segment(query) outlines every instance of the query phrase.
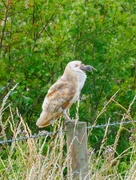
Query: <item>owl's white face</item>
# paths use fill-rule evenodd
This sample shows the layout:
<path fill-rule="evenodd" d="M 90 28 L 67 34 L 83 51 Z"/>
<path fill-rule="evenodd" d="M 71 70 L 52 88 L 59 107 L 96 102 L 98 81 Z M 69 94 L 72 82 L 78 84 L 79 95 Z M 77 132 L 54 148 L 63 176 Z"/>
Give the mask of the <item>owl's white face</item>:
<path fill-rule="evenodd" d="M 69 63 L 66 68 L 68 68 L 71 73 L 74 74 L 75 77 L 77 77 L 78 81 L 77 85 L 78 83 L 78 92 L 80 92 L 84 85 L 86 78 L 87 77 L 83 67 L 85 67 L 85 65 L 83 65 L 81 61 L 73 61 Z"/>
<path fill-rule="evenodd" d="M 84 65 L 82 62 L 77 60 L 78 61 L 73 61 L 69 63 L 68 62 L 68 67 L 70 67 L 73 71 L 78 72 L 84 74 L 85 74 L 86 71 L 91 71 L 96 68 L 92 68 L 94 67 L 89 65 Z"/>
<path fill-rule="evenodd" d="M 79 90 L 81 90 L 84 85 L 86 78 L 87 77 L 85 72 L 87 71 L 91 71 L 96 68 L 92 68 L 94 67 L 89 65 L 84 65 L 81 61 L 77 60 L 76 61 L 72 61 L 69 63 L 68 64 L 66 68 L 66 69 L 68 68 L 71 73 L 75 75 L 77 77 L 78 77 L 79 86 Z"/>
<path fill-rule="evenodd" d="M 73 72 L 85 74 L 85 71 L 81 68 L 83 65 L 81 61 L 73 61 L 69 63 L 68 66 L 69 67 L 73 70 Z"/>

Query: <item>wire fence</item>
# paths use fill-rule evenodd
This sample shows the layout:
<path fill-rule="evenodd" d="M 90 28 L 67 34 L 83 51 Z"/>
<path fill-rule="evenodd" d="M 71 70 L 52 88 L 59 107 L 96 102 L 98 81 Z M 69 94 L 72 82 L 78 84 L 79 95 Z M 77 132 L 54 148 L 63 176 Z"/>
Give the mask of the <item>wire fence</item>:
<path fill-rule="evenodd" d="M 20 137 L 12 139 L 1 141 L 0 140 L 0 144 L 3 144 L 1 145 L 6 144 L 13 142 L 20 141 L 21 141 L 29 139 L 35 139 L 40 137 L 47 136 L 54 134 L 54 132 L 48 132 L 44 133 L 44 132 L 41 134 L 36 134 L 29 136 L 27 135 L 23 137 Z"/>
<path fill-rule="evenodd" d="M 122 124 L 125 124 L 123 125 L 128 124 L 132 124 L 132 122 L 135 122 L 136 122 L 136 120 L 133 120 L 131 123 L 131 121 L 119 122 L 115 122 L 108 124 L 103 124 L 92 126 L 88 126 L 87 129 L 96 128 L 100 128 L 108 126 L 118 126 Z"/>
<path fill-rule="evenodd" d="M 49 136 L 60 132 L 61 131 L 53 132 L 46 132 L 48 131 L 44 132 L 44 131 L 42 132 L 41 130 L 41 133 L 32 135 L 31 136 L 27 135 L 27 136 L 15 138 L 6 140 L 1 140 L 0 143 L 1 145 L 8 144 L 13 142 L 26 140 L 31 139 L 35 139 L 40 137 Z M 112 126 L 118 126 L 122 124 L 122 125 L 131 124 L 132 124 L 132 122 L 130 121 L 126 121 L 124 122 L 116 122 L 108 124 L 101 124 L 93 126 L 92 124 L 92 126 L 88 126 L 87 129 L 100 128 L 106 127 L 109 126 L 109 127 Z M 133 123 L 135 123 L 136 123 L 136 120 L 133 120 Z M 65 132 L 65 130 L 62 131 Z"/>

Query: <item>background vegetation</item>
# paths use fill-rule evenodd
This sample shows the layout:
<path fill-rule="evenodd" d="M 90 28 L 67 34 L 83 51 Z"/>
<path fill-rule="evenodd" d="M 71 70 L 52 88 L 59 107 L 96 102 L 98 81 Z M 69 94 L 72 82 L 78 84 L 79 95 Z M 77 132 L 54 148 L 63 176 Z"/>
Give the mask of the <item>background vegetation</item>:
<path fill-rule="evenodd" d="M 85 121 L 90 125 L 95 123 L 100 124 L 105 124 L 109 120 L 112 122 L 131 121 L 136 118 L 136 105 L 135 101 L 136 89 L 136 4 L 135 0 L 122 0 L 118 1 L 106 0 L 81 0 L 72 1 L 60 0 L 52 1 L 38 0 L 26 0 L 22 1 L 16 0 L 2 0 L 0 3 L 0 85 L 1 101 L 15 84 L 19 83 L 17 87 L 10 94 L 1 109 L 1 139 L 15 137 L 14 133 L 22 122 L 17 113 L 17 109 L 22 118 L 24 123 L 29 127 L 32 134 L 38 133 L 38 129 L 35 124 L 41 110 L 41 105 L 48 88 L 61 76 L 66 65 L 70 60 L 80 59 L 86 64 L 91 64 L 98 70 L 93 74 L 88 74 L 88 78 L 85 86 L 82 92 L 79 109 L 78 109 L 80 120 Z M 121 173 L 120 178 L 127 172 L 128 176 L 130 167 L 135 159 L 135 148 L 131 149 L 132 143 L 130 140 L 135 140 L 135 125 L 126 125 L 125 128 L 113 127 L 109 129 L 106 135 L 108 138 L 105 140 L 104 147 L 112 146 L 115 142 L 114 150 L 115 152 L 115 157 L 130 148 L 131 154 L 127 151 L 127 155 L 119 160 L 116 173 Z M 99 154 L 101 145 L 103 141 L 105 129 L 93 129 L 89 134 L 88 141 L 89 147 L 94 149 L 97 157 Z M 0 166 L 5 169 L 7 161 L 9 164 L 8 153 L 9 155 L 8 147 L 2 146 L 0 150 L 2 157 Z M 18 145 L 26 155 L 30 154 L 26 144 Z M 71 110 L 71 117 L 75 117 L 77 104 Z M 20 155 L 13 153 L 10 157 L 14 160 Z M 52 127 L 48 127 L 47 130 L 52 131 Z M 113 173 L 109 170 L 103 173 Z M 100 162 L 101 167 L 103 161 L 103 158 Z M 8 173 L 3 170 L 0 173 Z M 16 177 L 15 172 L 11 173 Z M 35 142 L 37 151 L 39 150 Z M 136 145 L 134 141 L 132 146 Z M 21 157 L 24 159 L 24 153 Z M 24 127 L 20 129 L 23 131 Z M 115 143 L 116 139 L 118 143 Z M 13 162 L 13 166 L 16 166 Z"/>

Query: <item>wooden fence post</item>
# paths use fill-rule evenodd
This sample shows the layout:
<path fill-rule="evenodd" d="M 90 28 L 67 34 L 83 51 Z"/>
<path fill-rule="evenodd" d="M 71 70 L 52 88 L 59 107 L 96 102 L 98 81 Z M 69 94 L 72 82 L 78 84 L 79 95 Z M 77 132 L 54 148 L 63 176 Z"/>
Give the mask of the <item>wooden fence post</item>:
<path fill-rule="evenodd" d="M 69 123 L 66 124 L 66 130 L 67 146 L 67 150 L 68 160 L 67 164 L 68 168 L 68 180 L 89 180 L 88 162 L 88 158 L 87 139 L 87 127 L 85 122 L 77 122 L 77 124 Z"/>

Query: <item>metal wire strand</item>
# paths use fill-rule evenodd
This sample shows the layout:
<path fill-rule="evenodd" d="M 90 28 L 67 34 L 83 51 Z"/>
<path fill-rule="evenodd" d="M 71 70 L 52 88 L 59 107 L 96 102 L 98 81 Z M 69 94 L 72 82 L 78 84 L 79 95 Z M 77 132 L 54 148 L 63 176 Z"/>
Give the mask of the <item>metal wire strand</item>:
<path fill-rule="evenodd" d="M 127 121 L 123 122 L 116 122 L 108 124 L 102 124 L 93 126 L 92 124 L 92 126 L 88 126 L 87 129 L 98 128 L 106 127 L 107 125 L 110 126 L 117 126 L 123 124 L 131 124 L 132 122 L 130 121 Z M 135 121 L 136 123 L 136 120 L 133 120 L 134 123 Z"/>
<path fill-rule="evenodd" d="M 48 136 L 55 134 L 57 133 L 54 132 L 44 132 L 46 133 L 36 134 L 29 136 L 20 137 L 12 139 L 2 141 L 4 140 L 1 140 L 0 143 L 2 145 L 18 141 L 21 141 L 29 139 L 33 139 L 41 137 Z M 108 126 L 106 125 L 111 126 L 118 126 L 122 124 L 129 124 L 133 123 L 131 121 L 127 121 L 125 122 L 116 122 L 108 124 L 101 124 L 93 126 L 92 124 L 92 126 L 88 126 L 87 129 L 98 128 L 102 128 Z M 134 123 L 135 121 L 136 123 L 136 120 L 133 120 Z M 59 133 L 59 132 L 60 131 L 56 132 Z"/>
<path fill-rule="evenodd" d="M 33 139 L 45 136 L 49 136 L 54 134 L 54 132 L 47 132 L 49 133 L 36 134 L 29 136 L 20 137 L 16 138 L 3 141 L 0 141 L 0 144 L 4 145 L 2 144 L 7 144 L 12 142 L 21 141 L 29 139 Z"/>

